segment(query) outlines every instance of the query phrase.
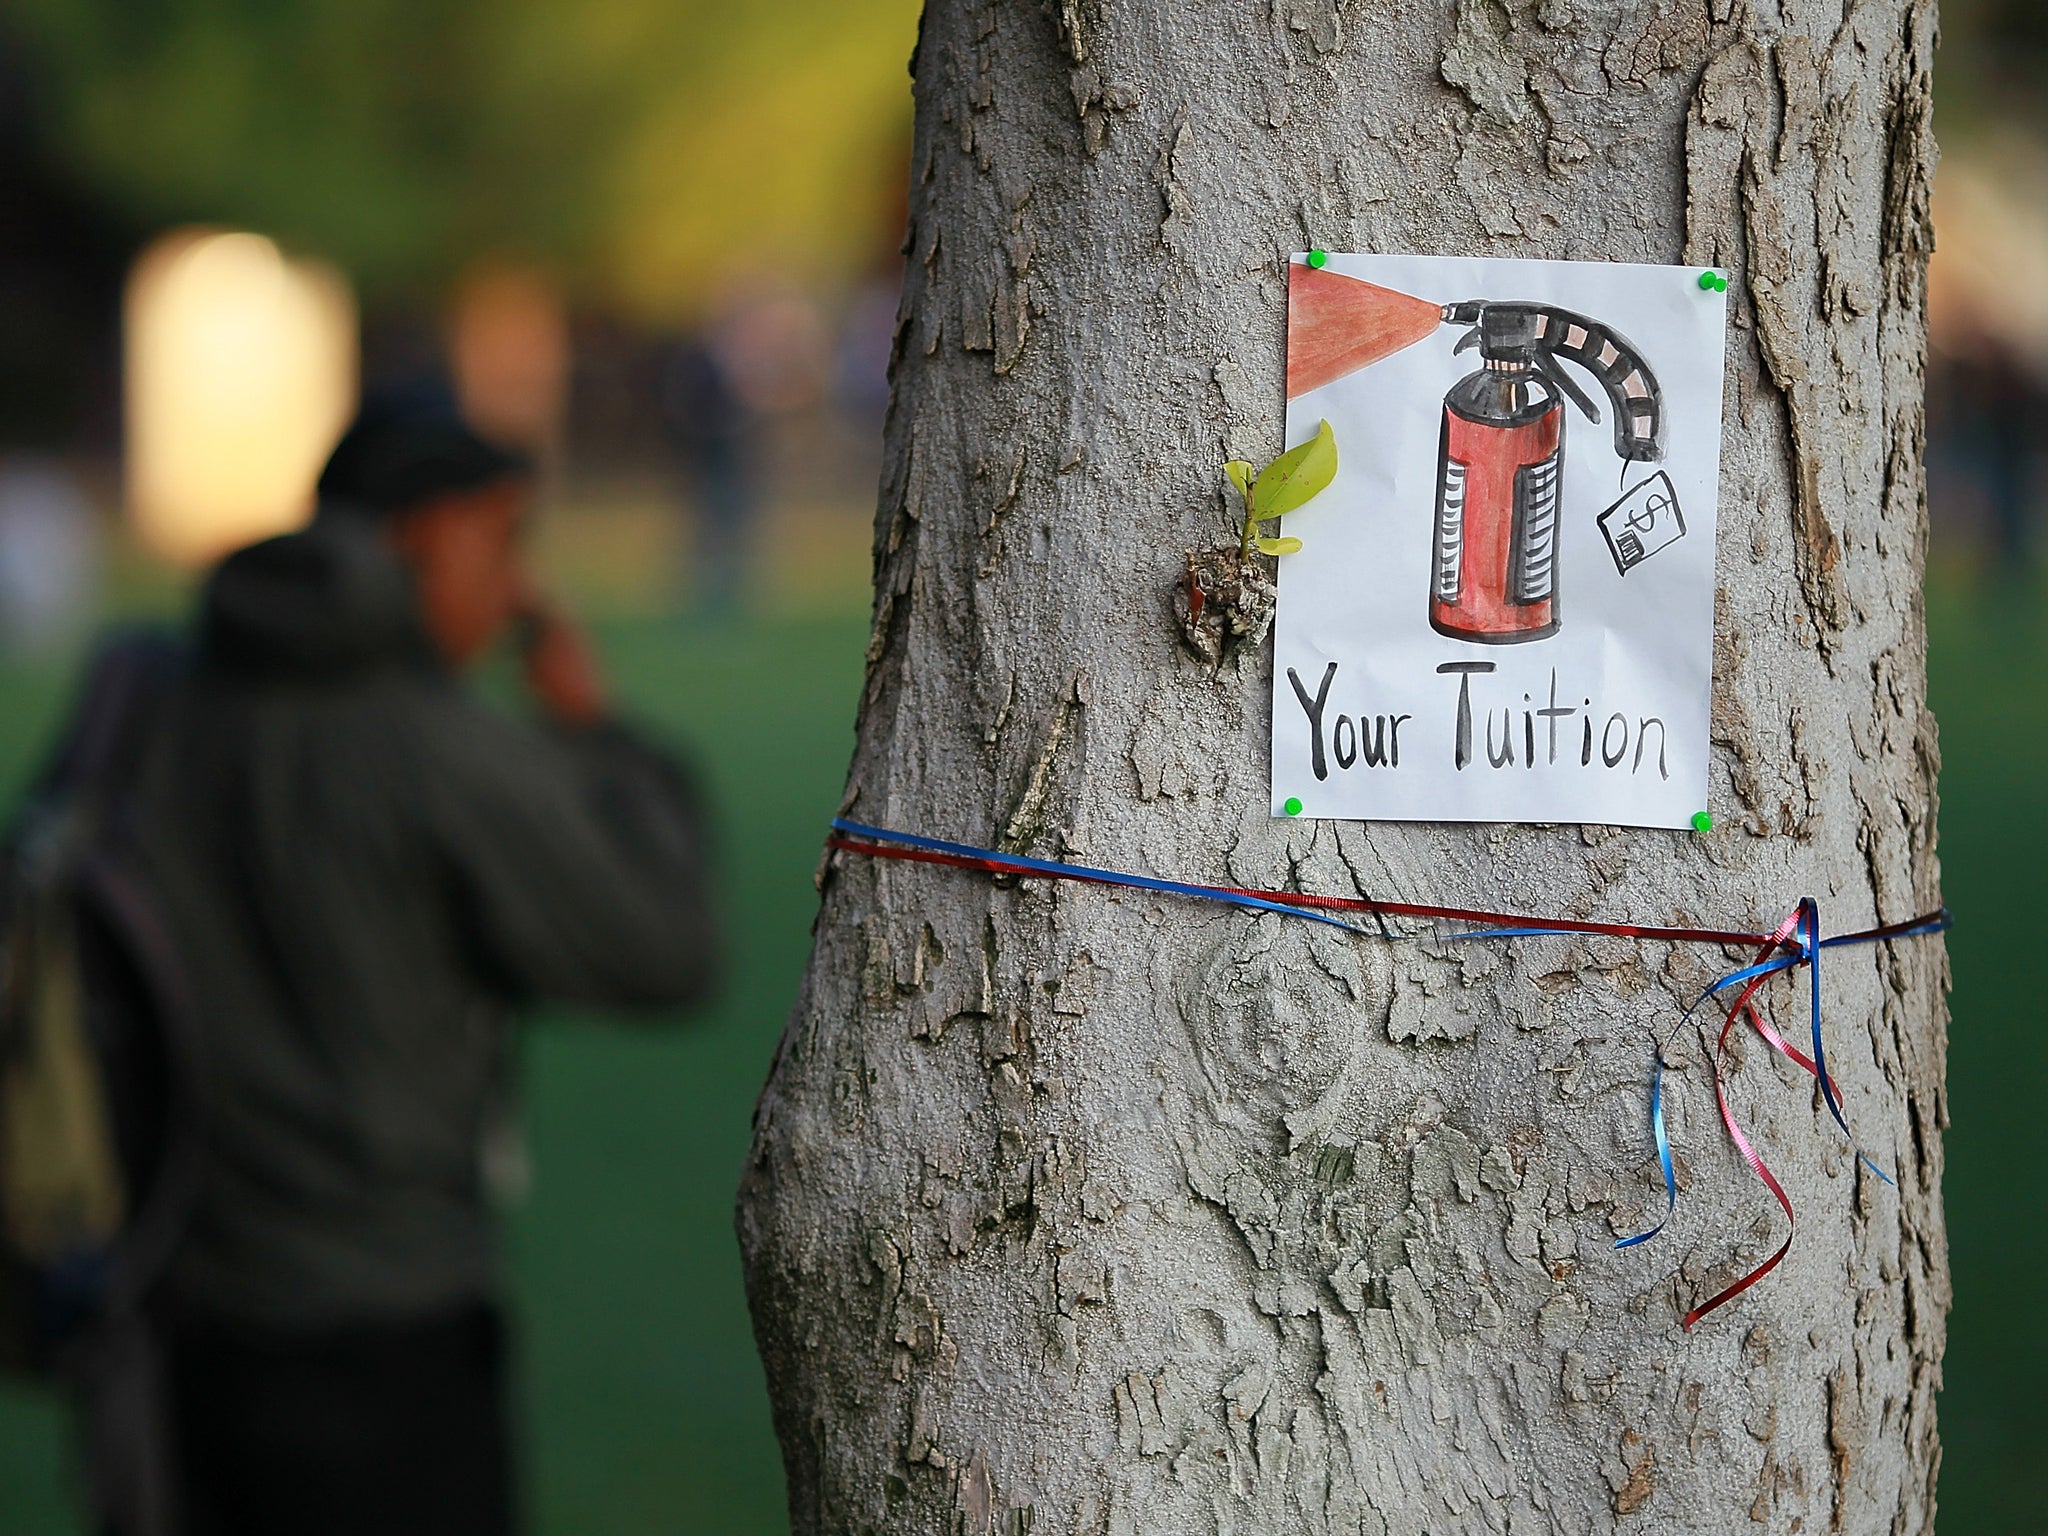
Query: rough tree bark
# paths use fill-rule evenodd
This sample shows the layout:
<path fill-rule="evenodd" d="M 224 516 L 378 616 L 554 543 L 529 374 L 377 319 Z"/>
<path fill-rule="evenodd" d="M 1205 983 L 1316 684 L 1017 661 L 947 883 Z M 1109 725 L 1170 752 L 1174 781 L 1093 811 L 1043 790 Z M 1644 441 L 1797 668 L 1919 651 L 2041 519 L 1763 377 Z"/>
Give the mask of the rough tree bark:
<path fill-rule="evenodd" d="M 1807 892 L 1838 932 L 1934 905 L 1934 726 L 1924 704 L 1922 402 L 1932 0 L 1226 0 L 929 0 L 918 47 L 910 235 L 875 552 L 877 604 L 847 806 L 879 824 L 1180 877 L 1626 919 L 1773 922 Z M 762 1100 L 738 1220 L 799 1533 L 1922 1531 L 1931 1528 L 1946 1267 L 1939 1194 L 1945 959 L 1934 941 L 1847 951 L 1824 980 L 1849 1117 L 1900 1189 L 1862 1175 L 1810 1090 L 1758 1050 L 1735 1072 L 1734 1101 L 1791 1190 L 1800 1238 L 1776 1275 L 1687 1337 L 1678 1316 L 1777 1245 L 1783 1219 L 1720 1135 L 1698 1041 L 1680 1040 L 1673 1115 L 1687 1188 L 1667 1238 L 1620 1254 L 1610 1244 L 1662 1203 L 1646 1132 L 1647 1024 L 1664 1025 L 1723 957 L 1655 943 L 1549 940 L 1441 955 L 1236 911 L 841 857 L 826 866 L 813 962 Z M 1268 651 L 1215 675 L 1175 644 L 1170 584 L 1225 525 L 1224 459 L 1280 450 L 1285 253 L 1307 247 L 1719 264 L 1732 273 L 1714 697 L 1713 833 L 1276 822 L 1267 813 Z M 1800 1000 L 1782 985 L 1769 1005 L 1790 1028 Z"/>

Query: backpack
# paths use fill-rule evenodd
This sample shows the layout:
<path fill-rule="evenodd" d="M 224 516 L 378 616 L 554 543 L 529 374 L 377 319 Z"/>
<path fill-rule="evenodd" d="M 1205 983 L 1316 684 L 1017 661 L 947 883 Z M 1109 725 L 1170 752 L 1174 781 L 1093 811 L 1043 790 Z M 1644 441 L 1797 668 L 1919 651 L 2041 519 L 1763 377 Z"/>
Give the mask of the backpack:
<path fill-rule="evenodd" d="M 186 661 L 181 644 L 160 632 L 128 632 L 99 646 L 71 718 L 0 843 L 0 1367 L 72 1386 L 107 1338 L 134 1324 L 186 1225 L 197 1183 L 191 1018 L 164 925 L 128 851 L 131 798 L 157 727 Z"/>

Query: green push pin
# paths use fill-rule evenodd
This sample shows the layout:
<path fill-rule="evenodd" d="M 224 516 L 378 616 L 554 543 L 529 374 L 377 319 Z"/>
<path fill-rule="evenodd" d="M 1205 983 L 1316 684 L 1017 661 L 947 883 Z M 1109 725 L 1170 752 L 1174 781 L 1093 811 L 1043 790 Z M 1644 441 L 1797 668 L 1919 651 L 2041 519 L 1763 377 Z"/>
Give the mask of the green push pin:
<path fill-rule="evenodd" d="M 1288 797 L 1283 804 L 1284 813 L 1291 817 L 1300 815 L 1303 809 L 1303 802 L 1297 797 Z"/>
<path fill-rule="evenodd" d="M 1702 291 L 1725 292 L 1727 288 L 1727 280 L 1718 273 L 1710 269 L 1701 272 L 1698 281 L 1698 286 Z"/>
<path fill-rule="evenodd" d="M 1320 249 L 1315 249 L 1308 252 L 1306 259 L 1308 265 L 1313 268 L 1320 269 L 1326 265 L 1328 258 L 1327 253 Z"/>
<path fill-rule="evenodd" d="M 1693 814 L 1691 821 L 1693 828 L 1698 832 L 1704 833 L 1710 831 L 1713 825 L 1712 818 L 1709 812 L 1704 809 Z"/>

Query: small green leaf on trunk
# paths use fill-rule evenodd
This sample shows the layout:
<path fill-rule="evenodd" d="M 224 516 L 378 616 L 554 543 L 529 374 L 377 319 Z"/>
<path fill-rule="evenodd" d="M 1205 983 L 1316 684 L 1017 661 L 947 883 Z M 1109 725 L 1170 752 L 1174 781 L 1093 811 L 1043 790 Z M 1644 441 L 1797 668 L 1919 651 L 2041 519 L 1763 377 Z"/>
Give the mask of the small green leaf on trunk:
<path fill-rule="evenodd" d="M 1249 496 L 1249 510 L 1253 521 L 1264 521 L 1299 508 L 1331 484 L 1338 467 L 1337 449 L 1329 423 L 1324 419 L 1314 437 L 1279 457 L 1257 476 Z"/>

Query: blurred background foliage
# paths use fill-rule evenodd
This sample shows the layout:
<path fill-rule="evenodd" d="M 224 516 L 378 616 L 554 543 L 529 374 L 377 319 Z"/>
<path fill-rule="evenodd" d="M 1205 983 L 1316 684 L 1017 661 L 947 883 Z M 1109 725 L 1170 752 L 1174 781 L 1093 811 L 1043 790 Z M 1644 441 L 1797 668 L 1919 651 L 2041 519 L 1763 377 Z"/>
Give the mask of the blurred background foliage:
<path fill-rule="evenodd" d="M 371 301 L 432 296 L 480 251 L 512 252 L 554 266 L 581 298 L 651 319 L 689 315 L 741 262 L 773 260 L 808 278 L 837 278 L 871 259 L 897 192 L 910 129 L 906 63 L 917 23 L 915 0 L 361 0 L 9 0 L 14 33 L 34 62 L 31 85 L 53 156 L 86 187 L 143 224 L 220 223 L 252 227 L 344 266 Z"/>
<path fill-rule="evenodd" d="M 784 1528 L 777 1459 L 739 1284 L 729 1211 L 753 1100 L 806 955 L 819 833 L 837 801 L 860 678 L 870 531 L 904 198 L 914 0 L 0 0 L 0 799 L 10 802 L 69 692 L 79 645 L 105 619 L 185 613 L 193 574 L 167 565 L 134 536 L 122 305 L 138 258 L 192 224 L 256 231 L 350 286 L 365 384 L 448 375 L 464 355 L 548 468 L 535 558 L 551 584 L 594 620 L 623 696 L 643 720 L 696 746 L 728 823 L 737 974 L 717 1012 L 682 1029 L 632 1032 L 548 1019 L 525 1037 L 535 1183 L 512 1228 L 535 1531 L 765 1533 Z M 1929 387 L 1931 696 L 1942 726 L 1942 855 L 1955 929 L 1947 1192 L 1956 1297 L 1943 1396 L 1942 1536 L 2046 1530 L 2048 1203 L 2028 1169 L 2048 1050 L 2028 929 L 2048 851 L 2048 808 L 2033 782 L 2048 744 L 2048 618 L 2040 556 L 2048 445 L 2048 10 L 2036 0 L 1944 0 Z M 61 1412 L 48 1398 L 0 1380 L 0 1532 L 73 1536 Z M 497 318 L 464 343 L 464 315 Z"/>

